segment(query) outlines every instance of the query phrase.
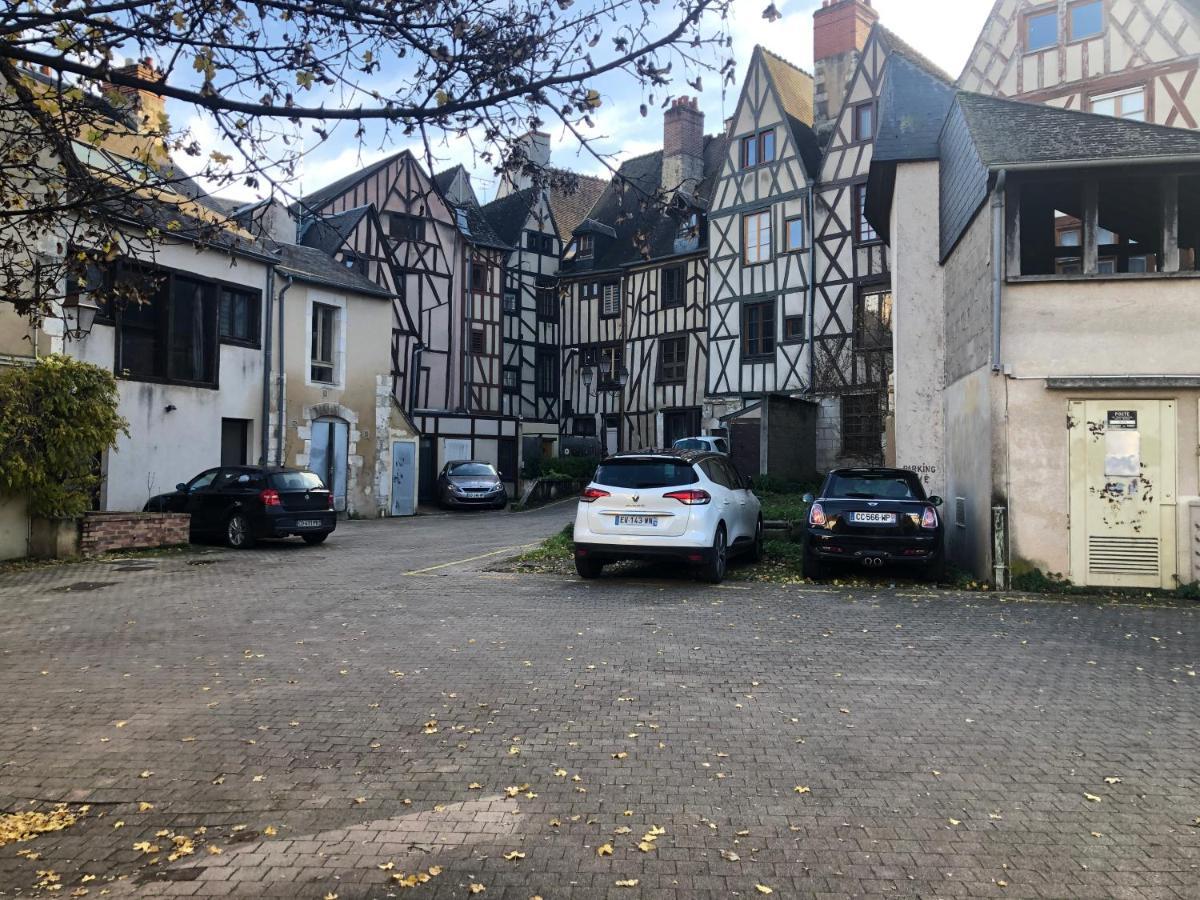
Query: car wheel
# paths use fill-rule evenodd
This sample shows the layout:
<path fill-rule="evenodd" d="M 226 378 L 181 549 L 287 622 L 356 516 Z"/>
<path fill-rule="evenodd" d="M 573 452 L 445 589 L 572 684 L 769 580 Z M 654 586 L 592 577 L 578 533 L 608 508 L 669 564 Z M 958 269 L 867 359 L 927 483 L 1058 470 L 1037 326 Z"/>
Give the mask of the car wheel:
<path fill-rule="evenodd" d="M 603 568 L 603 563 L 590 558 L 575 556 L 575 565 L 577 573 L 581 578 L 589 580 L 597 578 L 601 575 Z"/>
<path fill-rule="evenodd" d="M 720 584 L 724 579 L 726 573 L 728 560 L 728 550 L 725 526 L 721 523 L 717 528 L 709 560 L 703 566 L 701 571 L 702 579 L 712 584 Z"/>
<path fill-rule="evenodd" d="M 246 516 L 240 513 L 235 513 L 227 520 L 225 536 L 227 545 L 235 549 L 247 549 L 253 546 L 254 538 L 249 521 Z"/>
<path fill-rule="evenodd" d="M 313 545 L 317 545 L 323 543 L 329 535 L 329 531 L 322 533 L 315 533 L 303 534 L 302 538 L 306 544 Z"/>
<path fill-rule="evenodd" d="M 764 528 L 763 521 L 760 516 L 757 523 L 754 541 L 750 553 L 751 560 L 756 563 L 760 562 L 765 558 L 764 539 Z"/>

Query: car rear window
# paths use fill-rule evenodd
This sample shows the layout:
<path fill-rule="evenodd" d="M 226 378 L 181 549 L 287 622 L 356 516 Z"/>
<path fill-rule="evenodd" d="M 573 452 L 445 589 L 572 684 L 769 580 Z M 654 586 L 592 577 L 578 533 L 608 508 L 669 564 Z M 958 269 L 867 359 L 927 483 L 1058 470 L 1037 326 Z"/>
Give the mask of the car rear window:
<path fill-rule="evenodd" d="M 868 475 L 839 475 L 835 474 L 830 476 L 830 481 L 823 495 L 829 498 L 848 498 L 906 500 L 925 500 L 925 495 L 923 489 L 915 477 L 892 474 Z"/>
<path fill-rule="evenodd" d="M 681 486 L 697 483 L 699 479 L 691 465 L 681 461 L 653 459 L 608 460 L 599 466 L 593 479 L 594 483 L 610 487 L 640 489 Z"/>
<path fill-rule="evenodd" d="M 305 491 L 325 488 L 324 482 L 315 473 L 307 472 L 279 472 L 271 475 L 271 486 L 277 490 L 290 491 Z"/>
<path fill-rule="evenodd" d="M 675 449 L 688 450 L 696 450 L 701 451 L 709 449 L 707 444 L 703 441 L 696 439 L 683 439 L 675 442 L 673 446 Z"/>
<path fill-rule="evenodd" d="M 495 477 L 497 473 L 490 465 L 479 463 L 460 463 L 458 464 L 450 464 L 447 475 L 461 477 Z"/>

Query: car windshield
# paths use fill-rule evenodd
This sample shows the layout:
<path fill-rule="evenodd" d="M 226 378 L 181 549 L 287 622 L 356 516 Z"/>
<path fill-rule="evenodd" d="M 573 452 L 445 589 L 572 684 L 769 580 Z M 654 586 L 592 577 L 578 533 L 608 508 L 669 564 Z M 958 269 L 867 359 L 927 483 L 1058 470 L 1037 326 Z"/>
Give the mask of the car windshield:
<path fill-rule="evenodd" d="M 675 442 L 673 446 L 675 449 L 688 450 L 694 450 L 701 451 L 709 449 L 708 445 L 704 441 L 697 439 L 682 439 Z"/>
<path fill-rule="evenodd" d="M 306 491 L 326 488 L 324 484 L 316 473 L 301 471 L 293 472 L 279 472 L 272 475 L 270 480 L 271 484 L 276 490 L 289 491 Z"/>
<path fill-rule="evenodd" d="M 877 475 L 867 474 L 858 474 L 832 475 L 824 495 L 829 498 L 841 498 L 891 500 L 925 500 L 924 492 L 917 480 L 913 477 L 890 473 Z"/>
<path fill-rule="evenodd" d="M 450 464 L 447 474 L 454 477 L 497 477 L 496 471 L 489 465 L 483 463 L 467 462 L 465 463 L 456 463 Z"/>
<path fill-rule="evenodd" d="M 682 461 L 654 459 L 620 459 L 603 462 L 593 478 L 594 483 L 610 487 L 637 489 L 646 489 L 681 486 L 697 483 L 699 479 L 691 465 Z"/>

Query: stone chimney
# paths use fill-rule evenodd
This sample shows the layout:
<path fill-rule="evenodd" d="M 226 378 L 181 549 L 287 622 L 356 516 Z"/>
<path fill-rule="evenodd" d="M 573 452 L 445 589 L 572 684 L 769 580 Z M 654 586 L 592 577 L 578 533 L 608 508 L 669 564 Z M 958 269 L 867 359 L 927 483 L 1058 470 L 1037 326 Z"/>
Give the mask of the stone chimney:
<path fill-rule="evenodd" d="M 121 85 L 110 85 L 110 89 L 121 95 L 125 100 L 137 123 L 137 132 L 143 134 L 160 134 L 165 132 L 165 99 L 160 95 L 147 90 Z M 134 77 L 147 82 L 157 83 L 163 81 L 164 75 L 157 70 L 152 60 L 148 58 L 137 62 L 129 62 L 124 66 L 115 70 L 116 73 Z"/>
<path fill-rule="evenodd" d="M 680 97 L 675 99 L 664 115 L 664 136 L 661 185 L 664 190 L 671 192 L 680 191 L 691 193 L 695 191 L 704 175 L 704 114 L 700 111 L 697 98 Z"/>
<path fill-rule="evenodd" d="M 869 0 L 823 0 L 822 6 L 814 14 L 815 104 L 815 127 L 837 119 L 844 105 L 849 84 L 854 74 L 861 52 L 878 17 Z"/>
<path fill-rule="evenodd" d="M 505 172 L 501 179 L 496 200 L 534 185 L 534 173 L 526 169 L 531 168 L 543 171 L 549 167 L 551 154 L 550 135 L 545 132 L 529 132 L 517 139 L 514 157 L 515 168 Z"/>

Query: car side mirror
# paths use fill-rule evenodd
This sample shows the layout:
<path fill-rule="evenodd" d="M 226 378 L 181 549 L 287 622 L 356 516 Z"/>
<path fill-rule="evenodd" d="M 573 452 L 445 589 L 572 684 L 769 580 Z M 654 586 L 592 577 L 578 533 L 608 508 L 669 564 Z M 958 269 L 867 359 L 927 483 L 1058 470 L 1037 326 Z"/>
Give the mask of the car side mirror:
<path fill-rule="evenodd" d="M 746 475 L 743 478 L 743 487 L 747 490 L 753 490 L 753 480 L 752 476 Z"/>
<path fill-rule="evenodd" d="M 944 500 L 940 496 L 934 495 L 929 498 L 929 502 L 935 507 L 940 507 L 944 504 Z"/>
<path fill-rule="evenodd" d="M 180 492 L 187 492 L 187 483 L 178 483 L 176 486 L 176 490 Z"/>
<path fill-rule="evenodd" d="M 805 503 L 811 505 L 815 500 L 815 496 L 811 493 L 807 493 L 803 495 L 802 500 Z"/>

